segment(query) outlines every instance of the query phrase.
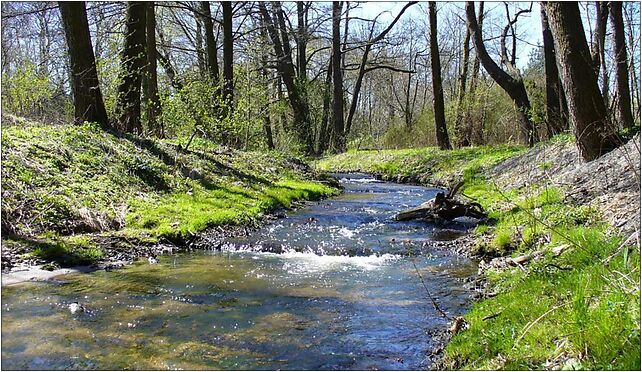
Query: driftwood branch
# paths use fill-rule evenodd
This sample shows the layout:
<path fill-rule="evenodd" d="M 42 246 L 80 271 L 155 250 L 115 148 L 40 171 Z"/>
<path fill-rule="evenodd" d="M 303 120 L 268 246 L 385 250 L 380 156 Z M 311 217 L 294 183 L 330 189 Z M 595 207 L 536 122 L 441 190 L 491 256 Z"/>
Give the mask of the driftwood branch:
<path fill-rule="evenodd" d="M 456 200 L 455 196 L 463 184 L 463 181 L 457 184 L 446 193 L 442 192 L 438 192 L 434 198 L 418 206 L 399 213 L 395 216 L 395 220 L 400 221 L 405 221 L 419 219 L 433 220 L 437 219 L 452 220 L 459 217 L 471 217 L 477 219 L 486 219 L 488 216 L 481 205 L 475 202 L 466 203 Z"/>

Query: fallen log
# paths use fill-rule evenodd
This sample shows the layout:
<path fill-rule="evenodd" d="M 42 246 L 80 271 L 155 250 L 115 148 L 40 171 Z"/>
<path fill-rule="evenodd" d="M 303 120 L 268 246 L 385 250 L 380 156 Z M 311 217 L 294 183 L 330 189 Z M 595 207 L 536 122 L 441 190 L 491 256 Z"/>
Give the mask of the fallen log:
<path fill-rule="evenodd" d="M 398 213 L 394 218 L 398 221 L 405 221 L 417 219 L 437 219 L 452 220 L 459 217 L 471 217 L 477 219 L 487 219 L 487 214 L 479 203 L 474 202 L 466 203 L 459 201 L 454 198 L 456 193 L 464 182 L 460 182 L 446 194 L 443 192 L 438 192 L 434 198 L 418 206 Z"/>

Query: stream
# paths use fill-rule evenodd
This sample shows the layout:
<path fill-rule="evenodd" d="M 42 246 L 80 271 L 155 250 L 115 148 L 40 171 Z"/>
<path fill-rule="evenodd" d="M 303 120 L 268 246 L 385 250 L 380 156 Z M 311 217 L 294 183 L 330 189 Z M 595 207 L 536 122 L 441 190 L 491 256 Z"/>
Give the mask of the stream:
<path fill-rule="evenodd" d="M 470 295 L 463 282 L 478 269 L 474 261 L 424 246 L 427 240 L 448 240 L 463 234 L 469 226 L 462 223 L 443 228 L 424 222 L 396 222 L 392 218 L 396 212 L 421 203 L 433 197 L 437 189 L 381 182 L 361 174 L 338 175 L 346 191 L 340 196 L 312 204 L 266 226 L 247 237 L 230 240 L 222 249 L 160 256 L 156 265 L 141 260 L 120 270 L 66 275 L 44 282 L 30 282 L 2 288 L 2 369 L 118 369 L 349 370 L 416 370 L 431 367 L 430 353 L 437 345 L 432 336 L 449 325 L 432 305 L 419 276 L 441 307 L 451 316 L 462 314 L 470 308 Z M 68 305 L 74 302 L 82 304 L 86 310 L 72 314 Z"/>

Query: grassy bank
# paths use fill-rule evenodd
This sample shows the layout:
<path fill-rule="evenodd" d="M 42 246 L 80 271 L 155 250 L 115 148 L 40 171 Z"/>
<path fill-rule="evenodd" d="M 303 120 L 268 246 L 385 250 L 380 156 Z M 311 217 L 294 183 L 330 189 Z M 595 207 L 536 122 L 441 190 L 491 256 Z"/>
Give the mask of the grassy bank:
<path fill-rule="evenodd" d="M 631 242 L 627 242 L 603 220 L 599 206 L 589 204 L 575 205 L 565 201 L 565 189 L 557 184 L 524 182 L 514 187 L 500 187 L 487 175 L 492 166 L 504 160 L 527 153 L 523 148 L 505 147 L 464 149 L 448 152 L 431 149 L 354 152 L 324 159 L 316 164 L 318 168 L 328 171 L 362 171 L 381 174 L 394 180 L 396 174 L 410 177 L 425 183 L 440 184 L 449 179 L 464 179 L 463 194 L 474 199 L 485 207 L 496 222 L 491 225 L 478 226 L 474 233 L 477 242 L 470 250 L 484 260 L 482 266 L 487 285 L 485 299 L 479 301 L 465 317 L 469 328 L 455 335 L 446 349 L 442 367 L 452 369 L 640 369 L 640 250 Z M 523 264 L 516 265 L 508 258 L 529 257 Z M 532 167 L 546 167 L 551 165 L 543 162 Z M 507 169 L 517 175 L 523 169 Z"/>
<path fill-rule="evenodd" d="M 2 138 L 2 235 L 12 237 L 2 243 L 7 248 L 17 244 L 30 245 L 28 254 L 67 265 L 92 262 L 104 256 L 101 246 L 95 243 L 97 234 L 118 236 L 128 240 L 153 242 L 162 238 L 179 243 L 210 226 L 247 224 L 275 208 L 288 207 L 296 200 L 316 199 L 334 194 L 337 190 L 315 180 L 316 174 L 301 162 L 275 153 L 245 152 L 221 150 L 179 152 L 174 144 L 128 136 L 118 137 L 100 130 L 97 126 L 54 126 L 20 121 L 14 124 L 3 123 Z"/>

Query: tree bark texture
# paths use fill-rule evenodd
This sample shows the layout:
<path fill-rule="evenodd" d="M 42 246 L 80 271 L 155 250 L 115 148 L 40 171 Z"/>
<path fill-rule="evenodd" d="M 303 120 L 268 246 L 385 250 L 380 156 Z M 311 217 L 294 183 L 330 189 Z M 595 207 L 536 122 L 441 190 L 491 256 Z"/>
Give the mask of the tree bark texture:
<path fill-rule="evenodd" d="M 142 133 L 142 129 L 140 117 L 141 111 L 141 88 L 142 76 L 147 60 L 145 53 L 146 6 L 145 2 L 136 2 L 132 1 L 127 3 L 127 10 L 124 47 L 121 57 L 120 84 L 118 88 L 118 94 L 116 106 L 117 114 L 117 129 L 129 133 L 135 132 Z"/>
<path fill-rule="evenodd" d="M 577 2 L 548 2 L 545 9 L 555 44 L 557 62 L 560 67 L 564 89 L 567 98 L 570 117 L 575 126 L 574 130 L 578 147 L 582 158 L 587 161 L 593 160 L 616 147 L 618 143 L 617 138 L 609 126 L 606 108 L 598 87 L 595 69 L 591 61 L 591 55 L 586 40 Z"/>
<path fill-rule="evenodd" d="M 89 30 L 85 6 L 85 2 L 59 2 L 59 7 L 67 44 L 70 66 L 71 89 L 73 94 L 74 110 L 74 119 L 77 124 L 84 122 L 95 122 L 105 129 L 110 127 L 98 80 L 96 66 Z"/>

